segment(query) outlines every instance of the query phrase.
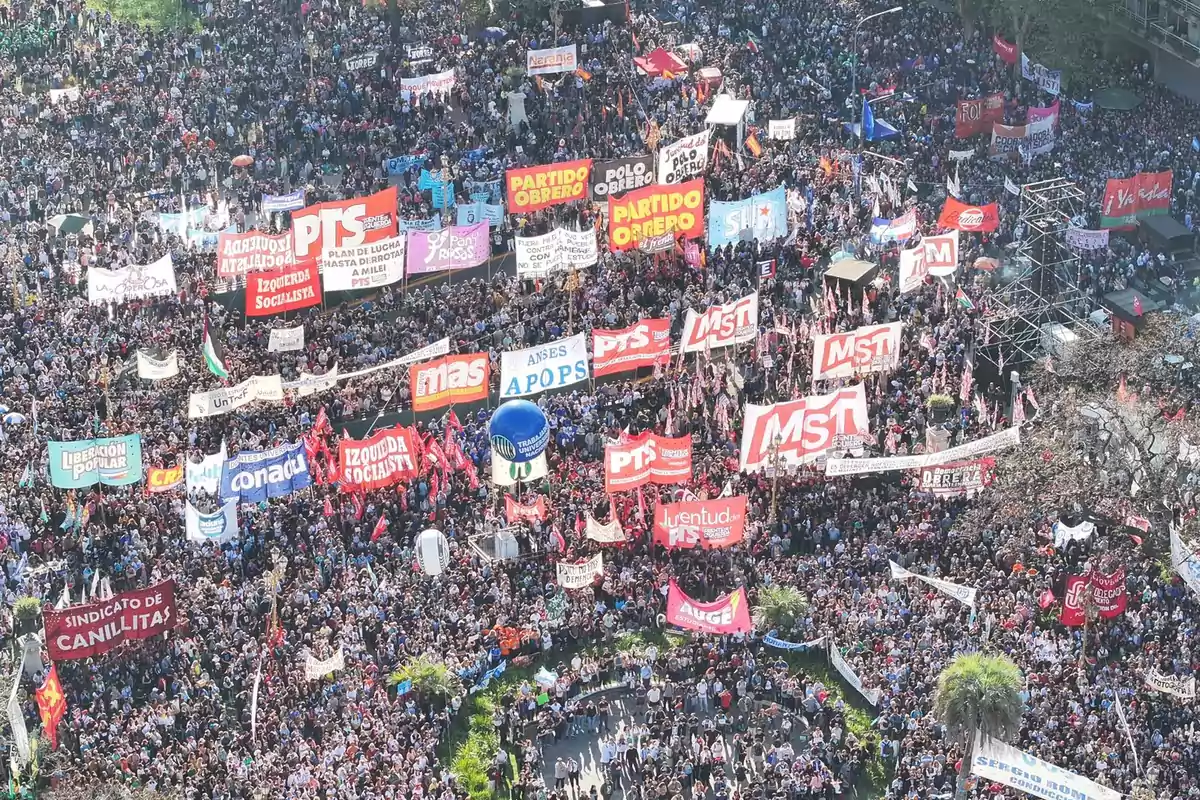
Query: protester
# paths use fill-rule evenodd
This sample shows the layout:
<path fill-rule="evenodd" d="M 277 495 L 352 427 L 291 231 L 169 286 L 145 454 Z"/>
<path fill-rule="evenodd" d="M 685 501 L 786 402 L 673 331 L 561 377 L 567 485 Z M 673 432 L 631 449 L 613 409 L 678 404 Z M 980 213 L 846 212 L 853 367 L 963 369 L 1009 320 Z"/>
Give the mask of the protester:
<path fill-rule="evenodd" d="M 1192 227 L 1200 169 L 1198 112 L 1156 85 L 1148 68 L 1113 62 L 1109 81 L 1136 90 L 1143 104 L 1129 113 L 1043 92 L 995 56 L 990 34 L 964 38 L 959 20 L 931 6 L 907 7 L 855 32 L 858 19 L 887 5 L 775 0 L 744 5 L 680 3 L 669 13 L 634 2 L 629 19 L 585 27 L 520 12 L 480 27 L 465 6 L 213 1 L 188 7 L 175 28 L 143 30 L 81 2 L 29 0 L 0 9 L 0 255 L 11 306 L 0 319 L 4 420 L 3 518 L 6 608 L 27 596 L 70 608 L 173 579 L 176 616 L 159 635 L 55 664 L 67 700 L 55 747 L 39 747 L 40 776 L 7 766 L 14 786 L 41 779 L 66 792 L 121 786 L 181 797 L 465 797 L 448 751 L 470 688 L 503 663 L 539 663 L 553 676 L 509 685 L 495 727 L 523 767 L 493 761 L 496 778 L 531 797 L 587 794 L 578 761 L 542 758 L 556 740 L 596 736 L 610 782 L 657 797 L 845 797 L 879 763 L 889 800 L 950 794 L 961 758 L 930 713 L 936 676 L 955 653 L 986 647 L 1011 654 L 1029 679 L 1020 749 L 1127 794 L 1136 775 L 1153 771 L 1165 798 L 1200 794 L 1196 714 L 1141 689 L 1147 668 L 1186 678 L 1197 664 L 1194 596 L 1146 554 L 1129 553 L 1126 614 L 1092 638 L 1095 661 L 1078 681 L 1079 634 L 1042 617 L 1038 602 L 1093 555 L 1086 541 L 1047 555 L 1050 519 L 1019 520 L 977 539 L 954 528 L 969 499 L 921 492 L 910 471 L 832 479 L 811 468 L 776 478 L 739 469 L 746 408 L 830 391 L 837 383 L 813 381 L 813 335 L 902 321 L 895 368 L 865 380 L 869 434 L 845 446 L 854 455 L 924 452 L 936 394 L 964 400 L 948 427 L 955 445 L 1005 430 L 1011 413 L 1000 373 L 965 374 L 990 312 L 973 303 L 996 276 L 972 264 L 1008 253 L 1024 238 L 1015 187 L 1054 176 L 1072 179 L 1086 197 L 1077 227 L 1100 229 L 1106 179 L 1173 169 L 1169 211 Z M 505 202 L 505 172 L 522 167 L 638 156 L 701 130 L 718 93 L 750 101 L 744 141 L 717 127 L 702 176 L 710 204 L 786 188 L 786 232 L 688 253 L 682 241 L 658 253 L 610 253 L 604 205 L 581 200 L 503 216 L 488 234 L 491 259 L 467 275 L 417 277 L 273 318 L 244 315 L 247 278 L 218 275 L 214 246 L 236 232 L 294 230 L 292 213 L 264 209 L 264 197 L 302 193 L 304 206 L 363 197 L 395 185 L 402 228 L 455 225 L 463 205 Z M 665 317 L 679 345 L 687 314 L 757 294 L 758 326 L 740 346 L 671 355 L 670 362 L 534 397 L 549 419 L 548 475 L 522 489 L 546 500 L 545 518 L 516 524 L 521 559 L 492 562 L 475 547 L 507 519 L 481 404 L 417 417 L 408 369 L 387 364 L 447 338 L 449 354 L 486 353 L 497 398 L 503 352 Z M 304 441 L 314 482 L 289 496 L 240 505 L 232 542 L 190 543 L 184 536 L 187 507 L 212 515 L 222 507 L 210 489 L 53 485 L 46 443 L 140 434 L 142 465 L 159 470 Z M 672 652 L 621 654 L 618 637 L 662 626 L 669 581 L 703 603 L 745 586 L 752 607 L 762 586 L 796 585 L 811 608 L 780 641 L 831 643 L 878 699 L 871 744 L 849 730 L 848 708 L 812 670 L 798 670 L 755 634 L 694 635 Z M 999 231 L 961 234 L 960 300 L 942 280 L 902 293 L 896 268 L 905 243 L 870 235 L 873 221 L 915 211 L 919 233 L 933 235 L 951 177 L 967 204 L 1000 203 Z M 955 138 L 956 101 L 1002 91 L 1007 124 L 1058 102 L 1058 130 L 1051 153 L 992 161 L 984 138 Z M 730 549 L 665 550 L 649 541 L 659 505 L 689 497 L 747 497 L 745 541 Z M 338 444 L 400 423 L 418 432 L 420 474 L 397 485 L 350 493 L 333 485 Z M 691 439 L 693 477 L 683 486 L 606 492 L 605 445 L 647 432 Z M 561 228 L 597 232 L 601 263 L 567 279 L 519 279 L 505 255 L 522 238 Z M 1116 237 L 1085 256 L 1082 283 L 1091 298 L 1151 278 L 1183 279 L 1182 265 L 1142 243 Z M 89 305 L 92 271 L 151 264 L 170 253 L 178 291 L 162 297 Z M 334 375 L 329 386 L 194 419 L 191 395 L 273 374 L 285 384 Z M 390 676 L 423 655 L 446 665 L 463 688 L 442 699 Z M 821 280 L 832 259 L 848 255 L 882 264 L 878 280 L 853 290 Z M 526 51 L 578 44 L 579 70 L 528 77 Z M 632 59 L 693 42 L 701 55 L 677 73 L 646 77 Z M 892 582 L 889 564 L 979 590 L 973 610 L 922 584 Z M 863 118 L 863 98 L 901 134 L 885 143 L 860 141 L 841 124 Z M 446 571 L 431 579 L 413 538 L 433 526 L 449 539 Z M 603 574 L 590 589 L 562 589 L 556 567 L 604 554 Z M 179 375 L 150 383 L 138 378 L 137 354 L 178 354 Z M 616 518 L 625 532 L 618 547 L 586 536 L 587 523 Z M 638 714 L 618 724 L 605 689 L 620 683 Z M 402 82 L 450 72 L 448 91 L 412 93 Z M 223 379 L 201 355 L 206 329 L 223 345 Z M 272 332 L 303 327 L 299 350 L 273 350 Z M 769 120 L 795 120 L 795 138 L 769 138 Z M 1112 712 L 1111 689 L 1126 693 L 1129 731 Z M 973 796 L 1015 796 L 1014 790 L 976 780 Z M 309 677 L 305 666 L 341 655 L 345 663 Z M 90 226 L 67 231 L 62 214 L 80 215 Z M 31 697 L 45 669 L 20 684 Z M 951 167 L 949 150 L 974 153 Z"/>

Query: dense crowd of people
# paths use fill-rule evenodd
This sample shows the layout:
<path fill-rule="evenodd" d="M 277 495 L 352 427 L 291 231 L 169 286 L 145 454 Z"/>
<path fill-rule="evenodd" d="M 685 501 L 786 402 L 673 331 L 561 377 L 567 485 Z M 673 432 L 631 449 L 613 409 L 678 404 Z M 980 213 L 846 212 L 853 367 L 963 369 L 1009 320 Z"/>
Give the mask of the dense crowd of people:
<path fill-rule="evenodd" d="M 510 655 L 499 630 L 523 631 L 513 652 L 557 665 L 550 687 L 517 681 L 496 726 L 521 766 L 498 765 L 496 780 L 535 798 L 583 790 L 568 765 L 541 762 L 542 747 L 568 736 L 596 736 L 609 782 L 649 797 L 843 797 L 879 761 L 887 800 L 949 796 L 962 755 L 930 712 L 935 678 L 955 653 L 986 647 L 1011 654 L 1029 678 L 1019 748 L 1126 793 L 1139 772 L 1154 771 L 1163 798 L 1200 794 L 1200 733 L 1192 706 L 1143 688 L 1146 669 L 1187 677 L 1198 662 L 1195 595 L 1149 557 L 1125 547 L 1129 602 L 1125 615 L 1089 630 L 1086 681 L 1076 680 L 1082 633 L 1047 619 L 1038 602 L 1093 556 L 1089 541 L 1047 550 L 1052 519 L 1019 519 L 977 538 L 954 528 L 969 498 L 921 493 L 908 472 L 834 479 L 809 469 L 774 478 L 737 469 L 743 405 L 813 395 L 811 334 L 891 321 L 904 322 L 898 367 L 866 379 L 872 455 L 923 451 L 933 394 L 957 397 L 988 311 L 971 302 L 995 276 L 970 265 L 1019 241 L 1017 185 L 1062 175 L 1086 193 L 1083 228 L 1098 228 L 1105 178 L 1172 168 L 1171 214 L 1191 225 L 1200 175 L 1200 112 L 1158 87 L 1145 67 L 1114 62 L 1111 79 L 1144 98 L 1135 113 L 1088 106 L 1090 95 L 1063 96 L 1055 150 L 1033 159 L 989 160 L 985 138 L 955 139 L 955 101 L 1003 91 L 1008 123 L 1055 101 L 996 57 L 991 38 L 922 3 L 864 25 L 854 48 L 856 21 L 887 2 L 676 3 L 669 15 L 635 1 L 628 19 L 589 27 L 520 12 L 482 24 L 458 3 L 383 8 L 335 0 L 285 4 L 216 0 L 188 9 L 182 26 L 141 30 L 79 0 L 14 0 L 0 10 L 0 259 L 9 306 L 0 317 L 2 432 L 6 607 L 26 596 L 75 603 L 175 579 L 179 620 L 169 635 L 127 643 L 100 656 L 56 662 L 68 708 L 39 779 L 64 787 L 129 786 L 187 799 L 462 796 L 447 747 L 467 690 Z M 65 490 L 50 483 L 46 443 L 140 433 L 145 466 L 163 468 L 303 440 L 326 418 L 332 442 L 364 419 L 413 421 L 408 369 L 382 369 L 310 394 L 189 420 L 189 395 L 221 386 L 200 355 L 205 326 L 221 333 L 230 385 L 255 376 L 364 371 L 448 337 L 452 353 L 489 352 L 496 389 L 502 352 L 654 317 L 670 317 L 676 343 L 686 315 L 758 290 L 759 332 L 753 345 L 681 357 L 637 378 L 631 372 L 536 399 L 550 419 L 549 474 L 523 491 L 546 497 L 547 519 L 521 525 L 522 559 L 491 563 L 468 543 L 498 525 L 508 488 L 492 483 L 486 407 L 414 423 L 453 457 L 398 486 L 352 494 L 327 484 L 239 509 L 239 536 L 221 546 L 184 540 L 185 504 L 212 511 L 212 500 L 132 486 Z M 286 231 L 289 214 L 264 210 L 261 197 L 303 191 L 307 205 L 399 187 L 399 217 L 411 223 L 453 212 L 418 185 L 422 168 L 442 169 L 459 204 L 513 167 L 637 155 L 700 129 L 718 92 L 750 101 L 747 120 L 761 154 L 715 136 L 704 178 L 710 200 L 737 200 L 784 185 L 792 198 L 788 237 L 706 250 L 699 265 L 679 253 L 608 254 L 601 209 L 583 200 L 506 218 L 494 231 L 493 254 L 558 225 L 599 230 L 601 258 L 574 289 L 560 280 L 523 281 L 499 262 L 468 277 L 394 283 L 362 299 L 275 318 L 247 318 L 217 276 L 210 240 L 223 231 Z M 829 688 L 753 636 L 691 636 L 679 650 L 630 658 L 613 649 L 616 635 L 660 626 L 668 580 L 703 602 L 744 586 L 794 585 L 811 601 L 808 613 L 778 639 L 800 643 L 828 637 L 869 690 L 880 690 L 871 743 L 855 738 Z M 606 494 L 603 447 L 623 433 L 668 432 L 693 439 L 693 494 L 748 496 L 746 541 L 731 550 L 665 551 L 647 541 L 655 509 L 673 491 Z M 868 238 L 873 219 L 916 210 L 920 232 L 933 234 L 951 174 L 965 202 L 1001 204 L 998 232 L 962 235 L 961 302 L 936 281 L 902 295 L 895 271 L 901 244 Z M 172 254 L 178 294 L 115 305 L 88 305 L 87 272 L 151 262 Z M 1142 278 L 1181 277 L 1142 242 L 1116 237 L 1084 257 L 1092 299 Z M 952 423 L 954 443 L 976 440 L 1009 425 L 1006 386 L 980 365 Z M 388 675 L 422 655 L 446 664 L 463 685 L 449 703 L 398 688 Z M 834 289 L 820 275 L 838 253 L 883 265 L 865 294 Z M 533 78 L 524 74 L 526 50 L 578 43 L 579 71 Z M 841 125 L 862 112 L 855 84 L 900 134 L 868 148 Z M 446 572 L 431 579 L 414 562 L 414 535 L 433 525 L 451 542 Z M 979 590 L 974 610 L 921 585 L 890 581 L 889 563 Z M 593 590 L 560 590 L 554 565 L 604 552 L 604 573 Z M 608 694 L 573 703 L 575 694 L 625 681 L 640 713 L 632 727 L 609 726 Z M 632 58 L 693 43 L 701 55 L 679 74 L 647 78 Z M 179 376 L 148 384 L 133 369 L 135 353 L 179 352 Z M 617 548 L 585 538 L 581 521 L 616 514 L 628 539 Z M 449 92 L 410 96 L 400 81 L 452 70 Z M 269 351 L 271 329 L 304 325 L 303 350 Z M 344 667 L 308 681 L 305 663 L 343 651 Z M 207 234 L 197 240 L 163 219 L 196 214 Z M 87 217 L 92 225 L 71 235 L 49 223 L 63 213 Z M 769 139 L 767 120 L 797 119 L 795 139 Z M 1135 752 L 1113 710 L 1112 691 L 1123 693 Z M 975 780 L 976 798 L 1014 791 Z M 976 155 L 952 168 L 946 153 L 966 148 Z M 720 68 L 718 84 L 700 80 L 703 66 Z M 760 280 L 760 262 L 773 260 L 775 276 Z"/>

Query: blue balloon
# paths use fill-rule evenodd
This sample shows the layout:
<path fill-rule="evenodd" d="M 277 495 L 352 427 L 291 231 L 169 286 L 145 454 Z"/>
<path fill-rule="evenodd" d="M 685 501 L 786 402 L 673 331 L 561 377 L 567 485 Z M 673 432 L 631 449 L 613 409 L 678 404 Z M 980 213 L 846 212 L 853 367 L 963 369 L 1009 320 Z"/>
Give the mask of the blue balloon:
<path fill-rule="evenodd" d="M 549 440 L 549 426 L 546 416 L 536 404 L 526 400 L 511 400 L 501 405 L 491 416 L 488 428 L 490 443 L 496 454 L 509 461 L 520 463 L 531 461 L 544 452 Z"/>

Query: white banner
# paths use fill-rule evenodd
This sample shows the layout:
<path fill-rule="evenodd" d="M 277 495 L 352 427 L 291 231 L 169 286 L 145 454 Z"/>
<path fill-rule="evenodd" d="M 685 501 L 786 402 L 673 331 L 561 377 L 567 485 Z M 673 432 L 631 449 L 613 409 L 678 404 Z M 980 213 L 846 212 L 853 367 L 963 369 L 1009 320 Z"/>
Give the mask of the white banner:
<path fill-rule="evenodd" d="M 303 324 L 291 329 L 272 329 L 269 334 L 268 352 L 287 352 L 304 349 L 304 331 Z"/>
<path fill-rule="evenodd" d="M 831 663 L 847 682 L 861 695 L 866 699 L 871 706 L 878 706 L 882 696 L 882 691 L 878 688 L 867 690 L 860 678 L 842 656 L 835 642 L 831 641 L 829 647 L 829 652 Z"/>
<path fill-rule="evenodd" d="M 603 556 L 600 552 L 591 558 L 577 564 L 568 564 L 560 562 L 556 565 L 558 582 L 564 589 L 578 589 L 590 586 L 603 574 Z"/>
<path fill-rule="evenodd" d="M 117 303 L 159 296 L 176 295 L 177 287 L 171 254 L 169 253 L 149 265 L 132 265 L 121 269 L 109 270 L 91 267 L 86 274 L 88 285 L 88 301 L 92 306 L 110 302 Z"/>
<path fill-rule="evenodd" d="M 220 449 L 217 453 L 205 456 L 200 462 L 185 461 L 185 467 L 186 489 L 189 495 L 196 491 L 214 495 L 218 493 L 222 469 L 227 457 L 227 448 L 223 440 Z"/>
<path fill-rule="evenodd" d="M 958 162 L 971 159 L 975 153 L 975 149 L 967 149 L 965 150 L 950 150 L 948 154 L 949 159 L 953 161 Z"/>
<path fill-rule="evenodd" d="M 841 476 L 890 471 L 918 469 L 957 460 L 969 458 L 1020 444 L 1020 428 L 1015 426 L 989 436 L 935 453 L 912 456 L 855 459 L 829 458 L 826 464 L 826 476 Z"/>
<path fill-rule="evenodd" d="M 449 354 L 449 338 L 443 338 L 401 357 L 394 362 L 396 366 L 403 366 L 444 356 Z M 355 376 L 359 373 L 351 373 L 345 377 Z"/>
<path fill-rule="evenodd" d="M 758 335 L 759 303 L 759 293 L 755 292 L 733 303 L 712 306 L 699 313 L 691 309 L 687 311 L 680 349 L 682 353 L 699 352 L 755 341 Z"/>
<path fill-rule="evenodd" d="M 501 384 L 500 395 L 502 399 L 532 395 L 549 390 L 560 389 L 587 380 L 589 376 L 589 361 L 584 334 L 580 333 L 571 337 L 525 349 L 501 353 Z"/>
<path fill-rule="evenodd" d="M 343 647 L 339 646 L 338 651 L 325 660 L 317 660 L 310 651 L 306 659 L 305 666 L 305 680 L 310 681 L 315 680 L 334 672 L 345 668 L 344 653 Z"/>
<path fill-rule="evenodd" d="M 299 380 L 286 382 L 282 384 L 284 390 L 296 391 L 302 397 L 332 388 L 340 379 L 336 363 L 327 373 L 320 375 L 308 373 L 301 371 Z"/>
<path fill-rule="evenodd" d="M 283 401 L 282 379 L 278 374 L 270 376 L 255 376 L 234 386 L 217 389 L 207 392 L 192 394 L 189 399 L 189 419 L 206 418 L 221 415 L 235 410 L 255 401 Z"/>
<path fill-rule="evenodd" d="M 407 239 L 405 233 L 372 243 L 330 248 L 325 250 L 321 257 L 322 272 L 325 291 L 350 291 L 382 287 L 399 281 L 403 278 Z"/>
<path fill-rule="evenodd" d="M 491 452 L 492 462 L 492 482 L 497 485 L 509 487 L 521 482 L 530 483 L 548 476 L 548 464 L 544 452 L 531 461 L 518 463 L 509 461 L 500 456 L 492 448 Z"/>
<path fill-rule="evenodd" d="M 1066 233 L 1066 243 L 1070 246 L 1080 250 L 1102 250 L 1107 248 L 1109 244 L 1109 230 L 1090 230 L 1073 227 L 1069 227 Z"/>
<path fill-rule="evenodd" d="M 578 68 L 577 45 L 573 44 L 559 47 L 527 51 L 527 66 L 526 71 L 529 76 L 574 72 Z"/>
<path fill-rule="evenodd" d="M 595 231 L 590 227 L 582 232 L 559 228 L 539 236 L 513 238 L 517 275 L 523 278 L 542 278 L 552 274 L 595 265 L 598 260 L 598 247 Z"/>
<path fill-rule="evenodd" d="M 671 144 L 659 149 L 658 158 L 658 184 L 677 184 L 695 176 L 703 174 L 707 168 L 709 131 L 707 129 L 696 134 L 682 138 Z"/>
<path fill-rule="evenodd" d="M 223 504 L 220 510 L 210 513 L 199 512 L 190 501 L 186 501 L 185 517 L 186 539 L 191 542 L 204 543 L 222 543 L 230 541 L 238 536 L 237 499 L 231 499 Z"/>
<path fill-rule="evenodd" d="M 1194 700 L 1196 696 L 1196 679 L 1194 675 L 1188 676 L 1166 675 L 1159 672 L 1155 669 L 1150 669 L 1145 675 L 1145 684 L 1154 690 L 1188 700 Z"/>
<path fill-rule="evenodd" d="M 1170 540 L 1172 565 L 1185 583 L 1194 592 L 1200 595 L 1200 550 L 1192 542 L 1184 541 L 1172 525 Z"/>
<path fill-rule="evenodd" d="M 869 430 L 869 419 L 864 386 L 860 383 L 821 395 L 814 395 L 767 405 L 746 404 L 740 451 L 740 468 L 745 472 L 756 472 L 775 467 L 788 468 L 807 464 L 847 447 L 852 448 L 872 439 Z"/>
<path fill-rule="evenodd" d="M 138 377 L 147 380 L 162 380 L 178 375 L 179 369 L 177 351 L 173 351 L 163 359 L 156 359 L 140 351 L 136 353 Z"/>
<path fill-rule="evenodd" d="M 455 85 L 456 81 L 454 68 L 443 72 L 414 78 L 401 78 L 401 92 L 416 95 L 431 93 L 443 94 L 449 92 Z"/>
<path fill-rule="evenodd" d="M 915 578 L 924 582 L 952 598 L 961 602 L 971 608 L 975 608 L 977 589 L 956 584 L 940 579 L 926 576 L 912 572 L 900 566 L 894 562 L 889 561 L 892 579 L 902 581 Z"/>
<path fill-rule="evenodd" d="M 586 538 L 601 543 L 609 544 L 614 543 L 623 543 L 627 540 L 621 526 L 619 520 L 614 519 L 604 524 L 597 522 L 590 514 L 586 514 L 585 532 Z"/>
<path fill-rule="evenodd" d="M 790 140 L 795 139 L 796 133 L 796 120 L 793 118 L 785 120 L 769 120 L 768 125 L 768 138 L 775 140 Z"/>
<path fill-rule="evenodd" d="M 1121 800 L 1121 793 L 1098 784 L 1084 777 L 1062 769 L 1016 748 L 977 732 L 971 769 L 971 773 L 1046 800 Z"/>

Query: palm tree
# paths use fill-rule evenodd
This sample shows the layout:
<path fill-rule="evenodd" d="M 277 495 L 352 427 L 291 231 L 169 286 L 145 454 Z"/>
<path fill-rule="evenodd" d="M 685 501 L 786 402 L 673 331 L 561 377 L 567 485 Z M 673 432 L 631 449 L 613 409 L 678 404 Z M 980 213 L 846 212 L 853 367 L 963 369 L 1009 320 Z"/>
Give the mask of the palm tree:
<path fill-rule="evenodd" d="M 762 631 L 769 631 L 773 630 L 788 631 L 804 616 L 808 608 L 808 603 L 804 594 L 795 587 L 776 584 L 759 588 L 756 602 L 753 608 L 753 619 L 755 626 Z"/>
<path fill-rule="evenodd" d="M 934 700 L 934 713 L 946 727 L 949 740 L 960 745 L 964 753 L 957 783 L 956 798 L 966 797 L 966 779 L 970 772 L 976 731 L 985 736 L 1005 741 L 1014 737 L 1019 730 L 1023 709 L 1022 691 L 1023 680 L 1019 667 L 1006 656 L 992 656 L 979 653 L 958 655 L 940 674 Z"/>
<path fill-rule="evenodd" d="M 395 670 L 388 677 L 387 682 L 389 686 L 394 686 L 407 680 L 411 682 L 411 689 L 423 698 L 448 698 L 458 689 L 458 679 L 445 664 L 427 655 L 421 655 Z"/>

